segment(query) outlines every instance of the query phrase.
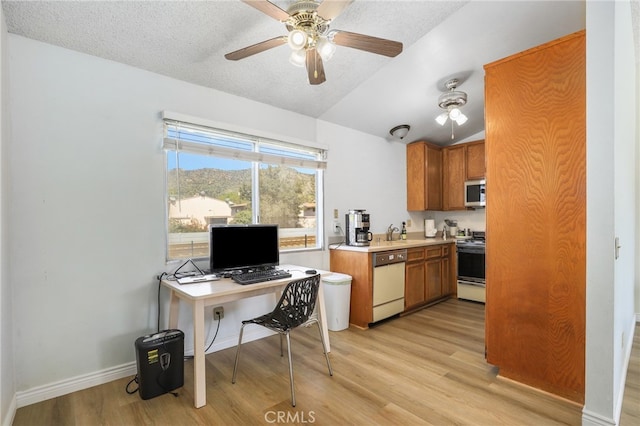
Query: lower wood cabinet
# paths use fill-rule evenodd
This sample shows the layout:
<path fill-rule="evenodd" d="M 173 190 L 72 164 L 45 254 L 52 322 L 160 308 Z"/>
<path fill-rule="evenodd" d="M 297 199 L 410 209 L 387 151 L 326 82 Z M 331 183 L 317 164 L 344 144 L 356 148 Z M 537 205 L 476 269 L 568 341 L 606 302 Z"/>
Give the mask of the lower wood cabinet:
<path fill-rule="evenodd" d="M 407 261 L 405 265 L 405 309 L 420 306 L 426 301 L 426 297 L 425 284 L 426 280 L 424 256 L 424 248 L 421 247 L 407 250 Z"/>
<path fill-rule="evenodd" d="M 441 245 L 409 249 L 407 253 L 407 262 L 405 266 L 405 311 L 411 310 L 455 294 L 455 286 L 453 280 L 452 268 L 454 263 L 451 257 L 454 252 L 448 243 Z"/>
<path fill-rule="evenodd" d="M 408 248 L 405 270 L 404 313 L 446 298 L 456 294 L 455 273 L 452 273 L 455 262 L 455 249 L 452 243 L 445 243 L 434 245 Z M 352 276 L 350 307 L 350 324 L 366 329 L 370 323 L 377 321 L 374 314 L 373 289 L 373 253 L 364 251 L 338 250 L 331 249 L 330 254 L 330 270 Z"/>

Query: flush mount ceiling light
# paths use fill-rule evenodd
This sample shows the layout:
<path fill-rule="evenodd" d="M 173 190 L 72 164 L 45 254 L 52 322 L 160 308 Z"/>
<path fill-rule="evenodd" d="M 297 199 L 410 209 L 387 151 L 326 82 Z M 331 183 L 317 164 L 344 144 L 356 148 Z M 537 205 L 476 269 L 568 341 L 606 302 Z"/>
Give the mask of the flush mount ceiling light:
<path fill-rule="evenodd" d="M 408 133 L 411 127 L 407 124 L 404 124 L 393 127 L 389 132 L 393 137 L 398 138 L 402 140 Z"/>
<path fill-rule="evenodd" d="M 402 52 L 402 43 L 361 34 L 337 30 L 329 30 L 329 24 L 354 0 L 299 0 L 290 5 L 286 11 L 268 0 L 240 0 L 250 6 L 283 23 L 289 32 L 287 36 L 276 37 L 238 50 L 224 55 L 227 60 L 238 60 L 287 43 L 291 49 L 289 60 L 293 65 L 307 68 L 309 83 L 313 85 L 321 84 L 326 81 L 323 62 L 330 60 L 334 53 L 337 45 L 353 48 L 390 57 L 394 57 Z"/>
<path fill-rule="evenodd" d="M 452 130 L 451 139 L 454 139 L 454 129 L 453 124 L 454 120 L 458 125 L 464 124 L 468 118 L 463 114 L 459 108 L 463 106 L 467 103 L 467 94 L 464 92 L 455 90 L 459 83 L 458 79 L 452 78 L 454 79 L 447 80 L 444 85 L 448 91 L 440 95 L 438 99 L 438 106 L 446 111 L 436 117 L 436 122 L 442 126 L 446 123 L 447 119 L 451 119 L 451 124 Z"/>

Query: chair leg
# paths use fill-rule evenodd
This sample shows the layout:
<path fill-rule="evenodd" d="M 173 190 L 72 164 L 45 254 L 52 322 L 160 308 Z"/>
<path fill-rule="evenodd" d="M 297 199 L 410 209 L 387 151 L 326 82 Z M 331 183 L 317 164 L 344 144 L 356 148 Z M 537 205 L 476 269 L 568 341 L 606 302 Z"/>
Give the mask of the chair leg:
<path fill-rule="evenodd" d="M 282 358 L 283 356 L 283 338 L 282 333 L 279 333 L 280 342 L 281 356 Z"/>
<path fill-rule="evenodd" d="M 234 368 L 232 378 L 232 382 L 234 385 L 236 381 L 237 367 L 238 369 L 239 359 L 240 353 L 242 340 L 244 327 L 245 327 L 245 324 L 242 324 L 239 335 L 239 339 L 238 342 L 236 355 L 234 364 Z"/>
<path fill-rule="evenodd" d="M 322 343 L 323 347 L 323 349 L 327 364 L 330 376 L 333 376 L 332 366 L 331 365 L 326 346 L 323 334 L 322 329 L 318 321 L 316 320 L 315 322 L 318 328 L 319 333 L 320 335 L 320 339 Z"/>
<path fill-rule="evenodd" d="M 294 380 L 292 360 L 291 351 L 291 347 L 290 336 L 289 332 L 286 332 L 286 336 L 288 353 L 289 368 L 290 380 L 291 394 L 292 402 L 292 406 L 295 407 L 296 405 L 295 397 Z"/>

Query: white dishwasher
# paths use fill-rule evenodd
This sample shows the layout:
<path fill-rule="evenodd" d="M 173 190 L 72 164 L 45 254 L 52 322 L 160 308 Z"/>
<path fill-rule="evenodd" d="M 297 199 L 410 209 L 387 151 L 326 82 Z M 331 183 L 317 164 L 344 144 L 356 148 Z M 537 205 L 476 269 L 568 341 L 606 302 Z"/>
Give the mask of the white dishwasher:
<path fill-rule="evenodd" d="M 375 253 L 373 259 L 373 323 L 400 313 L 404 311 L 405 266 L 406 256 L 406 249 L 401 250 L 397 250 Z"/>

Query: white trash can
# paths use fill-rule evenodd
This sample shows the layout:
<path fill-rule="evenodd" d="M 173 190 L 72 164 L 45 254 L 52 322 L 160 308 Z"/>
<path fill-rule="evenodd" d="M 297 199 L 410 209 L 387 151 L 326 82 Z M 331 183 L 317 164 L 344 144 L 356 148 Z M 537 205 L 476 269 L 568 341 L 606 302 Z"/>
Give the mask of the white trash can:
<path fill-rule="evenodd" d="M 348 275 L 339 273 L 331 273 L 333 274 L 322 277 L 324 295 L 325 297 L 325 308 L 327 319 L 327 326 L 330 331 L 339 331 L 347 329 L 349 326 L 350 302 L 351 284 L 352 277 Z"/>

